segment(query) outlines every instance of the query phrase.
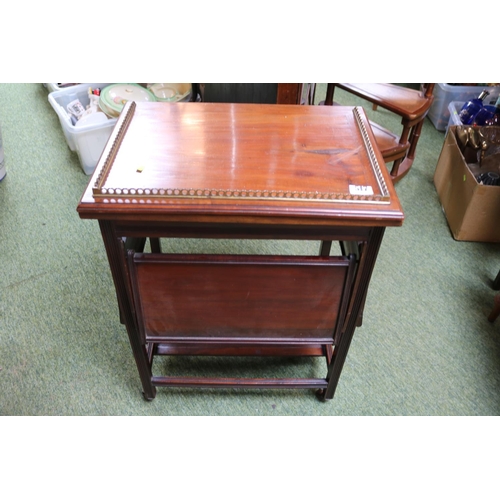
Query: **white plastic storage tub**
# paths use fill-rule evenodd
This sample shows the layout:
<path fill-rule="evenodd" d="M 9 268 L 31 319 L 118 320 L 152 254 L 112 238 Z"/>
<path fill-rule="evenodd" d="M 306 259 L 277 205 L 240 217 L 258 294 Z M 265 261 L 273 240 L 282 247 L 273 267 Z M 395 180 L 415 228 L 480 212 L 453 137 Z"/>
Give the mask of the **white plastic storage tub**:
<path fill-rule="evenodd" d="M 47 92 L 52 92 L 56 91 L 61 90 L 68 87 L 78 85 L 78 83 L 43 83 L 43 86 L 49 91 Z"/>
<path fill-rule="evenodd" d="M 496 86 L 491 87 L 475 86 L 458 86 L 445 83 L 436 83 L 434 89 L 434 101 L 429 111 L 428 116 L 431 121 L 437 130 L 443 131 L 447 129 L 450 117 L 449 112 L 449 106 L 452 101 L 463 102 L 463 103 L 475 97 L 478 97 L 482 90 L 487 90 L 489 93 L 483 104 L 494 104 L 500 93 L 500 87 Z"/>
<path fill-rule="evenodd" d="M 87 175 L 91 175 L 95 170 L 97 163 L 117 121 L 117 118 L 109 119 L 105 122 L 97 124 L 78 126 L 74 126 L 66 109 L 67 105 L 76 99 L 80 101 L 85 108 L 89 103 L 88 88 L 103 88 L 111 84 L 109 83 L 86 83 L 64 89 L 52 92 L 48 96 L 48 100 L 58 116 L 69 148 L 77 153 L 83 170 Z"/>
<path fill-rule="evenodd" d="M 446 130 L 447 132 L 450 126 L 458 125 L 462 125 L 462 123 L 459 117 L 459 115 L 460 111 L 465 103 L 466 102 L 456 102 L 454 101 L 449 104 L 448 108 L 449 116 L 449 121 Z"/>

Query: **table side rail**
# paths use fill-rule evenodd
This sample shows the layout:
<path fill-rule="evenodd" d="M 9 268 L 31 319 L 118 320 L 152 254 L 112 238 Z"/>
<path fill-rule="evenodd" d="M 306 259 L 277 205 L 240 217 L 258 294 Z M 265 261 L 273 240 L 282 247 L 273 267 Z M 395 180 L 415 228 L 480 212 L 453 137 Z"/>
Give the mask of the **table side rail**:
<path fill-rule="evenodd" d="M 279 239 L 302 240 L 319 240 L 342 241 L 346 240 L 357 241 L 366 240 L 370 233 L 370 227 L 346 227 L 331 225 L 298 225 L 294 226 L 273 224 L 267 225 L 222 224 L 172 223 L 154 223 L 118 221 L 114 223 L 115 234 L 121 237 L 132 238 L 193 238 L 197 239 L 206 238 L 229 239 Z"/>

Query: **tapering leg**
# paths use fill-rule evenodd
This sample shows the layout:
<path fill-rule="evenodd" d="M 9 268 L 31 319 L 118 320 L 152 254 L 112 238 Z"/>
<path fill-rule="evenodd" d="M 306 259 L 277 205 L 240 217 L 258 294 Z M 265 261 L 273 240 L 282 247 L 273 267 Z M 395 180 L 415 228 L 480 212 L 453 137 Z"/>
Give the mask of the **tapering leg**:
<path fill-rule="evenodd" d="M 323 394 L 319 395 L 323 400 L 332 399 L 334 395 L 356 326 L 358 319 L 363 307 L 369 284 L 380 246 L 383 236 L 385 228 L 373 228 L 370 238 L 361 254 L 354 286 L 354 300 L 347 321 L 346 329 L 341 333 L 338 343 L 335 347 L 332 361 L 328 368 L 327 380 L 329 384 Z"/>
<path fill-rule="evenodd" d="M 156 394 L 156 389 L 151 382 L 152 374 L 147 352 L 146 347 L 141 340 L 132 311 L 131 298 L 128 291 L 128 285 L 126 279 L 126 271 L 127 267 L 125 253 L 125 245 L 121 238 L 116 236 L 111 222 L 101 220 L 99 223 L 114 283 L 122 319 L 125 324 L 143 388 L 143 392 L 145 399 L 150 400 L 154 398 Z"/>
<path fill-rule="evenodd" d="M 325 256 L 329 256 L 330 254 L 332 243 L 331 241 L 322 241 L 321 244 L 319 255 L 324 257 Z"/>
<path fill-rule="evenodd" d="M 161 243 L 159 238 L 150 238 L 150 244 L 152 253 L 162 253 L 161 247 Z"/>

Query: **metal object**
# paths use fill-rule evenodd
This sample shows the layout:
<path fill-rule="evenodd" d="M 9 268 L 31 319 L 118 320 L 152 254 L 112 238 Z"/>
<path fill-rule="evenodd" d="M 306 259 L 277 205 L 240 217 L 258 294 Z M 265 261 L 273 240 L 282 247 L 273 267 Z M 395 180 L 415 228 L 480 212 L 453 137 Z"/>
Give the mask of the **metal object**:
<path fill-rule="evenodd" d="M 494 172 L 487 172 L 477 176 L 476 179 L 479 183 L 481 183 L 485 185 L 500 185 L 500 176 L 498 173 Z"/>

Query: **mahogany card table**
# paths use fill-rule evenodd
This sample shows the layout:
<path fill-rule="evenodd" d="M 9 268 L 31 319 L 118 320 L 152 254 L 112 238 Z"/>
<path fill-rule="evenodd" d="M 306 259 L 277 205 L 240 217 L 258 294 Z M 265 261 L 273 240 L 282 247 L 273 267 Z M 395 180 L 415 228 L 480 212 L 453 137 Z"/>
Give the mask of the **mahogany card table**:
<path fill-rule="evenodd" d="M 386 227 L 402 225 L 404 215 L 364 111 L 361 107 L 207 103 L 126 103 L 77 209 L 81 218 L 98 220 L 116 291 L 121 321 L 125 324 L 146 400 L 154 399 L 157 387 L 244 387 L 313 389 L 321 400 L 332 400 L 355 329 L 360 326 L 369 283 Z M 184 376 L 160 376 L 153 373 L 153 361 L 160 356 L 319 356 L 325 358 L 324 376 L 313 378 L 256 378 Z M 281 240 L 318 241 L 318 251 L 313 255 L 252 255 L 169 253 L 164 251 L 166 238 L 224 239 Z"/>

